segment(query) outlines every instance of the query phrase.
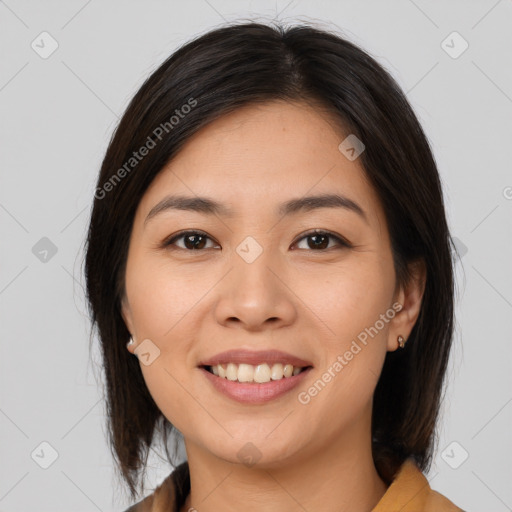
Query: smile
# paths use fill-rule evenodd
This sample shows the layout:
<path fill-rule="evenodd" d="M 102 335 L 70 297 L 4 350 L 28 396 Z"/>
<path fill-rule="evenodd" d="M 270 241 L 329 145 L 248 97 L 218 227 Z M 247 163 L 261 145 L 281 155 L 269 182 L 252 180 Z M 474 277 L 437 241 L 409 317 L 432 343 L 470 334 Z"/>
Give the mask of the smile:
<path fill-rule="evenodd" d="M 232 381 L 236 381 L 240 383 L 265 383 L 295 376 L 302 372 L 306 368 L 287 364 L 284 365 L 280 363 L 270 364 L 265 363 L 256 365 L 228 363 L 226 364 L 220 364 L 206 367 L 206 369 L 214 375 Z"/>
<path fill-rule="evenodd" d="M 313 368 L 313 363 L 292 354 L 273 349 L 255 351 L 244 349 L 233 349 L 215 355 L 199 362 L 198 368 L 212 386 L 213 390 L 240 403 L 251 404 L 261 404 L 277 398 L 283 396 L 301 383 Z"/>

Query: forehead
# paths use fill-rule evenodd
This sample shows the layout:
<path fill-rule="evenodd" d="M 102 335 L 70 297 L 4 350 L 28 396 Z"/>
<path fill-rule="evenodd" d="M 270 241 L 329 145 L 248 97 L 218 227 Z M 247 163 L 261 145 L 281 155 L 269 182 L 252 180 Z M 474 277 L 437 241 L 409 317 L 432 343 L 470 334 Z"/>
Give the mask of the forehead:
<path fill-rule="evenodd" d="M 338 157 L 337 147 L 344 137 L 340 123 L 323 109 L 316 108 L 308 103 L 275 101 L 263 104 L 245 106 L 221 117 L 206 126 L 191 137 L 175 159 L 177 164 L 203 162 L 213 156 L 217 158 L 209 164 L 212 169 L 221 167 L 217 162 L 222 159 L 222 169 L 227 166 L 250 174 L 251 169 L 269 174 L 277 169 L 281 173 L 292 170 L 293 163 L 301 163 L 294 169 L 297 174 L 310 162 L 332 161 L 333 152 Z M 282 165 L 288 160 L 291 165 Z"/>
<path fill-rule="evenodd" d="M 246 209 L 267 208 L 270 203 L 280 203 L 287 199 L 321 193 L 338 193 L 356 200 L 371 216 L 378 217 L 382 214 L 377 196 L 369 183 L 358 159 L 351 161 L 337 148 L 348 134 L 337 119 L 322 109 L 307 103 L 276 101 L 263 104 L 245 106 L 221 117 L 201 129 L 189 139 L 180 151 L 155 178 L 143 198 L 140 207 L 146 214 L 153 205 L 169 193 L 214 197 L 221 202 L 231 206 L 233 210 L 241 212 Z"/>

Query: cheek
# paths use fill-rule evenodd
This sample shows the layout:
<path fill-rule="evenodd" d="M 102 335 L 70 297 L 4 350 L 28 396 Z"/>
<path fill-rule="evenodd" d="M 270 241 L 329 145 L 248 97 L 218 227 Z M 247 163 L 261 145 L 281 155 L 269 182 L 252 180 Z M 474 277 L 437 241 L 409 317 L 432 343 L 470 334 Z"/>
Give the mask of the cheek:
<path fill-rule="evenodd" d="M 384 329 L 373 337 L 353 321 L 350 325 L 343 325 L 341 320 L 336 326 L 341 336 L 333 343 L 323 343 L 324 353 L 323 363 L 316 368 L 315 379 L 309 382 L 307 387 L 299 390 L 298 401 L 305 409 L 309 418 L 316 418 L 321 423 L 324 430 L 334 435 L 343 427 L 353 423 L 371 410 L 371 402 L 380 374 L 386 354 L 386 346 Z M 362 333 L 366 336 L 352 336 L 351 333 Z"/>
<path fill-rule="evenodd" d="M 149 344 L 158 356 L 148 365 L 141 363 L 141 370 L 147 387 L 153 399 L 166 418 L 179 429 L 189 430 L 188 424 L 191 420 L 190 416 L 201 414 L 201 410 L 195 408 L 195 404 L 188 392 L 191 371 L 195 371 L 191 355 L 197 338 L 198 319 L 197 314 L 207 283 L 202 279 L 194 278 L 194 272 L 190 270 L 182 271 L 172 268 L 165 262 L 156 262 L 146 257 L 143 261 L 134 257 L 127 266 L 126 285 L 132 316 L 139 342 L 149 339 L 156 348 Z"/>
<path fill-rule="evenodd" d="M 183 427 L 182 423 L 185 417 L 182 411 L 187 410 L 186 406 L 190 401 L 180 384 L 182 377 L 176 369 L 169 366 L 166 361 L 165 355 L 162 355 L 149 366 L 140 365 L 145 382 L 150 394 L 158 407 L 167 420 L 181 430 Z"/>
<path fill-rule="evenodd" d="M 326 278 L 311 281 L 314 285 L 302 285 L 301 296 L 308 297 L 307 305 L 319 318 L 318 326 L 325 334 L 318 337 L 318 342 L 322 347 L 322 357 L 313 386 L 303 390 L 302 403 L 306 402 L 334 419 L 347 414 L 353 415 L 367 406 L 373 394 L 387 351 L 386 344 L 390 320 L 395 316 L 390 304 L 394 286 L 394 269 L 385 268 L 375 259 L 361 257 L 358 263 L 339 270 Z"/>
<path fill-rule="evenodd" d="M 161 261 L 142 256 L 134 258 L 127 268 L 126 282 L 127 292 L 135 325 L 140 337 L 149 338 L 161 343 L 172 337 L 172 332 L 181 327 L 180 323 L 194 307 L 204 293 L 206 283 L 202 280 L 198 280 L 193 271 L 189 270 L 184 271 L 170 266 L 165 260 Z"/>
<path fill-rule="evenodd" d="M 324 271 L 316 275 L 312 274 L 306 279 L 299 276 L 294 287 L 299 297 L 304 298 L 305 305 L 312 310 L 321 321 L 319 325 L 325 333 L 325 339 L 333 341 L 336 348 L 341 349 L 360 333 L 371 326 L 390 308 L 394 284 L 394 269 L 371 254 L 367 255 L 356 255 L 342 267 L 333 267 L 328 272 Z"/>

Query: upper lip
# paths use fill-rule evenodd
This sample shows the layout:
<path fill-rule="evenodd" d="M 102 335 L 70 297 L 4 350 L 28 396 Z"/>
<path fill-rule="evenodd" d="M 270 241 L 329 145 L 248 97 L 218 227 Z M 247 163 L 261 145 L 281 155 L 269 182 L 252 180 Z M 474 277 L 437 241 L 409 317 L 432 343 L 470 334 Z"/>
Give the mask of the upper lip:
<path fill-rule="evenodd" d="M 307 361 L 295 356 L 282 351 L 274 350 L 251 351 L 242 349 L 233 349 L 217 354 L 210 358 L 204 360 L 199 363 L 199 366 L 214 366 L 220 364 L 234 363 L 235 364 L 245 364 L 256 365 L 266 363 L 271 365 L 279 363 L 284 364 L 290 364 L 296 367 L 305 367 L 312 366 L 311 362 Z"/>

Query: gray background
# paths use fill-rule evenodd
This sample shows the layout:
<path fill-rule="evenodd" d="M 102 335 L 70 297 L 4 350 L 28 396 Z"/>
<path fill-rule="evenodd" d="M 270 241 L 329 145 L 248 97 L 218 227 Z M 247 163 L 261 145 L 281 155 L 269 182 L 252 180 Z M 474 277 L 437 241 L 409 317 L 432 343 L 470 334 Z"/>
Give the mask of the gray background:
<path fill-rule="evenodd" d="M 260 1 L 190 0 L 186 2 L 73 0 L 65 2 L 8 1 L 0 3 L 0 46 L 2 50 L 0 73 L 0 217 L 1 241 L 0 286 L 1 327 L 0 340 L 0 511 L 122 511 L 128 504 L 112 471 L 112 459 L 105 439 L 103 397 L 97 343 L 90 359 L 88 349 L 88 322 L 83 295 L 82 248 L 98 169 L 111 134 L 128 101 L 145 79 L 179 44 L 227 21 L 242 18 L 316 22 L 339 31 L 367 50 L 390 71 L 404 89 L 431 142 L 444 185 L 450 226 L 462 252 L 456 269 L 459 289 L 457 328 L 435 462 L 428 476 L 432 486 L 467 511 L 501 512 L 512 509 L 511 428 L 512 408 L 510 320 L 512 316 L 512 171 L 512 0 L 430 2 L 418 0 L 384 1 Z M 147 493 L 170 471 L 152 452 Z M 41 33 L 46 30 L 59 46 L 47 59 L 40 56 L 53 42 Z M 450 34 L 455 31 L 470 45 L 461 55 L 463 40 Z M 51 463 L 53 450 L 59 455 L 47 469 L 40 467 Z"/>

